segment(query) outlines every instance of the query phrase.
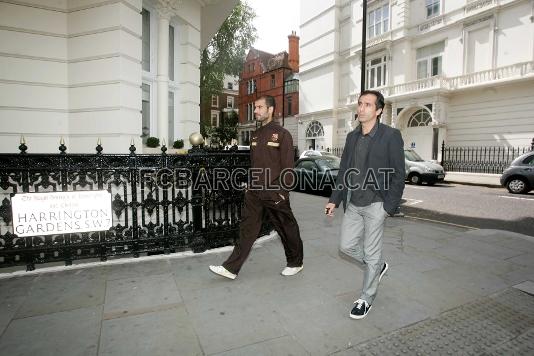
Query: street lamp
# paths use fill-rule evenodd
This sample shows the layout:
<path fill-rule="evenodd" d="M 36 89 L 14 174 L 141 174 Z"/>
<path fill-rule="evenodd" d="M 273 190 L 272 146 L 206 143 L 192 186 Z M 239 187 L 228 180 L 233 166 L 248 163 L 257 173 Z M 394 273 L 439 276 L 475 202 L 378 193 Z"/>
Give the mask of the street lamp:
<path fill-rule="evenodd" d="M 363 4 L 363 10 L 362 17 L 363 15 L 362 24 L 362 32 L 361 67 L 361 77 L 360 92 L 363 92 L 365 89 L 365 85 L 366 63 L 365 59 L 366 53 L 366 39 L 367 17 L 367 0 L 362 0 Z"/>

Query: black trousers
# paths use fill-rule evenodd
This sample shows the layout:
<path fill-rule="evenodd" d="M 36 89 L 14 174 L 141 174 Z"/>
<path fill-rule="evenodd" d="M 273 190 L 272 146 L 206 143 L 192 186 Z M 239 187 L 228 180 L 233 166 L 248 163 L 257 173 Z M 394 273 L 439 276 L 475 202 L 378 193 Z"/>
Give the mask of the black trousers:
<path fill-rule="evenodd" d="M 223 264 L 226 269 L 237 275 L 248 256 L 253 245 L 259 234 L 262 224 L 264 213 L 271 223 L 281 239 L 284 249 L 288 267 L 298 267 L 302 265 L 303 261 L 303 246 L 299 230 L 298 224 L 292 212 L 288 198 L 284 199 L 277 194 L 271 191 L 248 191 L 245 193 L 244 208 L 240 225 L 240 235 L 239 240 L 234 247 L 233 252 Z"/>

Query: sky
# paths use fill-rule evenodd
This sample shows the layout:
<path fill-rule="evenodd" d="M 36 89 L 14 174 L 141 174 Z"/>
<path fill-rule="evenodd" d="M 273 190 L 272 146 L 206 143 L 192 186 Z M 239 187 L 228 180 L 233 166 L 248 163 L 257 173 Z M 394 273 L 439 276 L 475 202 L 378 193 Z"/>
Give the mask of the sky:
<path fill-rule="evenodd" d="M 299 25 L 300 19 L 300 0 L 244 0 L 255 10 L 256 16 L 254 22 L 257 32 L 258 38 L 252 47 L 273 54 L 288 50 L 288 40 L 287 36 L 291 34 L 291 31 L 296 31 L 297 35 L 300 35 Z"/>

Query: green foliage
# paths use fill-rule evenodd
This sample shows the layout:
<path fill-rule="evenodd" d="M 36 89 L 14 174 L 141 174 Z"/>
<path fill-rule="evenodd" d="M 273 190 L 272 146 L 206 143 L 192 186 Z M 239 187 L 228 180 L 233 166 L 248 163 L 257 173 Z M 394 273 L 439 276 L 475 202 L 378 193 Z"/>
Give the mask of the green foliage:
<path fill-rule="evenodd" d="M 180 149 L 184 147 L 184 141 L 181 139 L 179 139 L 175 141 L 174 142 L 172 147 L 176 149 Z"/>
<path fill-rule="evenodd" d="M 222 147 L 231 143 L 232 139 L 237 139 L 237 133 L 238 115 L 232 110 L 223 120 L 220 126 L 216 127 L 206 126 L 205 129 L 205 137 L 210 137 L 210 144 L 213 146 L 218 146 Z"/>
<path fill-rule="evenodd" d="M 243 65 L 245 58 L 247 52 L 256 39 L 256 30 L 252 22 L 256 15 L 251 7 L 243 1 L 239 2 L 206 47 L 201 53 L 200 74 L 200 81 L 201 103 L 210 102 L 212 95 L 217 95 L 221 93 L 223 86 L 224 74 L 238 76 L 242 70 Z"/>
<path fill-rule="evenodd" d="M 146 146 L 148 147 L 155 148 L 160 146 L 160 143 L 159 138 L 155 137 L 148 137 L 146 142 Z"/>

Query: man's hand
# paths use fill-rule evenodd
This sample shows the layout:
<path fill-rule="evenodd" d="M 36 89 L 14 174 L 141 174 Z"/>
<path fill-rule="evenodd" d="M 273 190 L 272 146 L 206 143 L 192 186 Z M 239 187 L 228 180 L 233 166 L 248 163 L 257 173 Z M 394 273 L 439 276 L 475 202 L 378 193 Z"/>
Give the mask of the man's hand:
<path fill-rule="evenodd" d="M 333 203 L 327 203 L 325 207 L 325 215 L 330 216 L 328 217 L 333 217 L 334 215 L 334 211 L 336 207 L 337 206 Z"/>

